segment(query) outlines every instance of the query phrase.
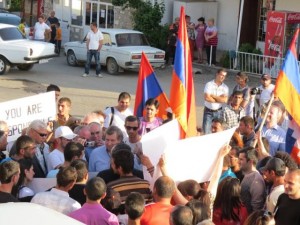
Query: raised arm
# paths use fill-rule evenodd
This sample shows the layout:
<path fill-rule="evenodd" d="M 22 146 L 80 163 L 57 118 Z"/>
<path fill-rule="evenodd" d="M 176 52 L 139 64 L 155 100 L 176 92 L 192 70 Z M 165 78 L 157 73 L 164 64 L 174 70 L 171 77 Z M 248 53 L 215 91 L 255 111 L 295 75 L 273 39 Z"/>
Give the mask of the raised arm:
<path fill-rule="evenodd" d="M 219 181 L 220 178 L 222 173 L 223 161 L 224 157 L 228 154 L 231 148 L 229 144 L 225 145 L 219 150 L 218 158 L 216 164 L 212 173 L 209 185 L 207 191 L 211 193 L 214 196 L 216 196 L 217 189 Z"/>

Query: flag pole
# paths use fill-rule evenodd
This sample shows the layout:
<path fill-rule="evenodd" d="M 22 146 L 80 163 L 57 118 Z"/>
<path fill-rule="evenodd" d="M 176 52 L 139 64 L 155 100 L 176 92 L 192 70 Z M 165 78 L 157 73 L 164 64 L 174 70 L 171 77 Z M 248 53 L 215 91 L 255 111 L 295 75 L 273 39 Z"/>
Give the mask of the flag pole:
<path fill-rule="evenodd" d="M 271 97 L 267 106 L 267 108 L 262 121 L 260 124 L 258 131 L 261 132 L 261 131 L 263 127 L 269 112 L 272 104 L 274 100 L 274 93 L 272 93 Z M 256 138 L 251 146 L 255 148 L 256 145 L 258 140 Z"/>

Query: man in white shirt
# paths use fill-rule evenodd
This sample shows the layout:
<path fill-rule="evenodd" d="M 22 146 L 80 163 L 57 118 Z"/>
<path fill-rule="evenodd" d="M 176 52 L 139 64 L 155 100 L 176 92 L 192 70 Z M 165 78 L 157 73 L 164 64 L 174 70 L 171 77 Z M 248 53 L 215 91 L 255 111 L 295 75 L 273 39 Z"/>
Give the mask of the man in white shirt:
<path fill-rule="evenodd" d="M 259 86 L 259 88 L 261 92 L 260 94 L 256 96 L 256 99 L 259 106 L 261 106 L 268 102 L 270 99 L 272 94 L 275 87 L 275 85 L 270 82 L 272 82 L 271 77 L 269 74 L 263 74 L 261 77 L 261 86 Z"/>
<path fill-rule="evenodd" d="M 38 23 L 37 21 L 34 27 L 34 40 L 43 41 L 45 41 L 45 32 L 51 32 L 51 30 L 49 26 L 45 23 L 45 20 L 43 16 L 39 16 L 38 19 Z"/>
<path fill-rule="evenodd" d="M 37 193 L 30 202 L 34 203 L 47 207 L 67 215 L 71 212 L 81 208 L 81 206 L 78 202 L 73 199 L 69 197 L 68 191 L 72 189 L 72 188 L 76 182 L 77 176 L 77 172 L 75 168 L 70 166 L 68 167 L 61 168 L 57 175 L 57 185 L 49 191 Z"/>
<path fill-rule="evenodd" d="M 59 126 L 55 131 L 55 137 L 57 145 L 56 149 L 49 153 L 47 165 L 48 167 L 48 171 L 50 171 L 54 169 L 58 169 L 64 162 L 65 161 L 64 154 L 64 150 L 67 144 L 74 139 L 77 135 L 73 133 L 71 129 L 67 126 Z"/>
<path fill-rule="evenodd" d="M 122 130 L 124 138 L 125 137 L 127 137 L 127 133 L 124 124 L 125 124 L 125 120 L 127 116 L 133 115 L 133 111 L 129 108 L 130 104 L 131 98 L 130 94 L 126 92 L 122 92 L 119 94 L 118 101 L 118 105 L 113 107 L 107 107 L 104 113 L 106 114 L 105 121 L 104 119 L 103 131 L 105 131 L 108 127 L 113 125 L 116 126 Z"/>
<path fill-rule="evenodd" d="M 204 102 L 203 124 L 202 128 L 205 135 L 211 132 L 211 125 L 213 118 L 218 117 L 220 117 L 222 109 L 222 105 L 228 101 L 228 96 L 229 90 L 227 85 L 223 83 L 226 77 L 227 73 L 224 69 L 219 69 L 216 74 L 215 79 L 209 82 L 205 85 L 204 94 L 205 101 Z"/>
<path fill-rule="evenodd" d="M 97 28 L 97 24 L 96 22 L 92 22 L 90 26 L 91 30 L 88 33 L 86 37 L 87 55 L 87 60 L 85 66 L 85 73 L 81 76 L 86 77 L 89 75 L 90 65 L 93 57 L 93 55 L 95 60 L 96 66 L 96 76 L 100 78 L 102 78 L 103 77 L 100 72 L 101 72 L 100 57 L 100 51 L 102 47 L 103 41 L 103 35 L 101 31 Z"/>

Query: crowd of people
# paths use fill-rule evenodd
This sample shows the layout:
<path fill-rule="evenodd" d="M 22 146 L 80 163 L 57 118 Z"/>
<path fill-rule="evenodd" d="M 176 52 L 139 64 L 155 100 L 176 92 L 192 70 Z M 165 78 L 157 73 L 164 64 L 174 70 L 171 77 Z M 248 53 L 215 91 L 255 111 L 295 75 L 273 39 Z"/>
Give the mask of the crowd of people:
<path fill-rule="evenodd" d="M 0 175 L 0 203 L 13 202 L 30 202 L 51 208 L 86 224 L 91 224 L 194 225 L 199 224 L 234 225 L 287 224 L 291 225 L 300 223 L 299 207 L 300 203 L 300 171 L 297 164 L 285 150 L 286 124 L 288 118 L 283 105 L 278 99 L 271 100 L 274 87 L 270 75 L 262 74 L 259 87 L 250 88 L 247 84 L 249 77 L 242 71 L 236 75 L 236 86 L 231 91 L 225 83 L 227 73 L 226 69 L 218 69 L 214 79 L 206 84 L 204 90 L 204 109 L 202 130 L 199 127 L 199 135 L 221 132 L 229 128 L 237 128 L 228 145 L 223 146 L 220 150 L 209 181 L 201 183 L 194 180 L 187 180 L 176 183 L 168 174 L 164 157 L 160 158 L 158 165 L 154 165 L 148 156 L 143 153 L 141 142 L 145 134 L 169 121 L 157 117 L 159 102 L 155 99 L 151 98 L 146 101 L 144 116 L 139 118 L 130 110 L 131 96 L 126 92 L 120 93 L 115 106 L 107 107 L 104 111 L 98 110 L 88 113 L 81 119 L 71 115 L 72 100 L 67 97 L 60 97 L 60 88 L 55 85 L 49 85 L 46 91 L 55 91 L 57 104 L 57 115 L 55 120 L 46 123 L 39 119 L 32 121 L 19 138 L 13 143 L 7 143 L 8 127 L 6 121 L 0 121 L 0 148 L 1 152 Z M 56 186 L 46 191 L 35 193 L 28 185 L 34 178 L 56 178 Z M 144 179 L 143 168 L 150 176 L 154 176 L 154 166 L 159 168 L 162 174 L 151 187 L 149 181 Z M 270 110 L 266 111 L 266 104 L 270 104 Z M 9 155 L 2 154 L 4 150 L 8 150 Z M 261 124 L 265 114 L 266 122 Z M 188 177 L 189 171 L 185 171 Z"/>
<path fill-rule="evenodd" d="M 185 17 L 188 38 L 190 50 L 191 58 L 192 61 L 197 60 L 198 63 L 203 64 L 204 62 L 203 51 L 205 48 L 206 56 L 206 62 L 207 64 L 215 66 L 217 62 L 216 61 L 216 50 L 218 43 L 218 31 L 213 18 L 211 18 L 205 23 L 205 17 L 200 17 L 197 24 L 191 22 L 191 18 L 188 14 Z M 172 58 L 172 65 L 174 65 L 174 61 L 176 48 L 176 45 L 178 34 L 180 18 L 176 17 L 174 22 L 169 27 L 169 34 L 167 39 L 166 58 L 166 65 L 170 64 L 169 63 L 169 59 Z M 197 50 L 197 57 L 195 58 L 194 50 Z"/>

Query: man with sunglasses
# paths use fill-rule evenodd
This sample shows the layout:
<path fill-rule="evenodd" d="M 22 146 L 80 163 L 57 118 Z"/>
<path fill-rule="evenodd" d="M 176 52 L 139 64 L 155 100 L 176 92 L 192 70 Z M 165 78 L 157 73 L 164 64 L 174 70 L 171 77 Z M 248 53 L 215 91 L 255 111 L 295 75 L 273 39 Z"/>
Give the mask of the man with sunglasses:
<path fill-rule="evenodd" d="M 47 174 L 48 170 L 47 169 L 47 163 L 49 152 L 49 146 L 46 142 L 48 134 L 47 125 L 41 120 L 35 120 L 30 123 L 30 124 L 26 131 L 26 134 L 33 139 L 36 145 L 35 154 L 33 158 L 33 165 L 35 173 L 34 177 L 37 178 L 45 178 Z"/>
<path fill-rule="evenodd" d="M 258 87 L 259 91 L 256 96 L 256 100 L 259 106 L 261 106 L 268 102 L 270 99 L 273 91 L 275 87 L 275 86 L 272 82 L 271 76 L 268 74 L 263 74 L 261 77 L 261 86 Z"/>
<path fill-rule="evenodd" d="M 48 161 L 47 165 L 48 167 L 48 171 L 59 168 L 64 162 L 65 161 L 64 154 L 64 150 L 67 144 L 73 140 L 77 135 L 73 133 L 73 131 L 67 126 L 59 126 L 55 131 L 55 141 L 57 145 L 56 149 L 55 149 L 50 153 L 48 157 Z"/>
<path fill-rule="evenodd" d="M 126 144 L 131 147 L 131 151 L 134 153 L 134 168 L 138 170 L 142 171 L 142 165 L 139 158 L 138 158 L 141 153 L 142 155 L 141 148 L 141 134 L 140 136 L 138 132 L 140 125 L 140 121 L 138 117 L 134 116 L 127 116 L 125 120 L 125 127 L 128 137 L 125 137 L 123 141 Z"/>

